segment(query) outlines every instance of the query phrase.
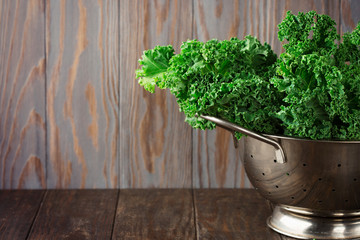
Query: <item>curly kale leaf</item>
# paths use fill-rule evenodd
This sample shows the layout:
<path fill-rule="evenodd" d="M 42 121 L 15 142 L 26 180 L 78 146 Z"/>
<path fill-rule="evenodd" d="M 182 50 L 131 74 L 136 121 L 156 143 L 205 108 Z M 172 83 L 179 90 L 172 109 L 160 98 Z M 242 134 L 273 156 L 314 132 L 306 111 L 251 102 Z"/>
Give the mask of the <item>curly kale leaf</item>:
<path fill-rule="evenodd" d="M 279 90 L 286 93 L 286 97 L 283 99 L 285 103 L 281 108 L 281 112 L 278 112 L 278 116 L 282 121 L 284 126 L 286 127 L 285 134 L 290 136 L 307 137 L 315 139 L 323 138 L 328 139 L 332 138 L 332 121 L 338 115 L 342 108 L 341 107 L 345 98 L 342 84 L 339 80 L 340 72 L 329 63 L 329 59 L 316 53 L 304 55 L 301 57 L 293 57 L 287 56 L 287 61 L 280 61 L 278 71 L 281 77 L 275 77 L 271 80 Z"/>
<path fill-rule="evenodd" d="M 171 92 L 176 96 L 181 110 L 187 117 L 187 121 L 191 126 L 203 129 L 215 126 L 204 120 L 195 117 L 196 114 L 201 114 L 214 116 L 231 121 L 240 125 L 259 132 L 278 133 L 279 120 L 271 113 L 275 112 L 280 100 L 279 93 L 274 93 L 275 88 L 270 85 L 269 78 L 275 70 L 274 65 L 277 58 L 268 44 L 262 45 L 255 37 L 247 36 L 243 41 L 235 38 L 223 41 L 213 40 L 203 43 L 193 40 L 184 43 L 180 54 L 173 57 L 166 79 Z"/>
<path fill-rule="evenodd" d="M 174 54 L 174 48 L 170 45 L 168 46 L 157 46 L 153 49 L 144 51 L 142 58 L 139 60 L 139 64 L 142 65 L 142 68 L 136 71 L 136 78 L 139 78 L 139 84 L 143 86 L 147 91 L 154 92 L 156 84 L 163 85 L 160 83 L 164 80 L 163 78 L 169 66 L 169 62 Z"/>
<path fill-rule="evenodd" d="M 337 126 L 339 134 L 341 134 L 340 138 L 345 139 L 349 139 L 360 140 L 360 22 L 357 26 L 351 33 L 345 33 L 343 36 L 343 41 L 340 45 L 335 54 L 336 63 L 342 75 L 342 80 L 347 101 L 346 106 L 341 112 L 339 117 L 341 125 Z"/>
<path fill-rule="evenodd" d="M 320 15 L 313 11 L 306 13 L 299 12 L 297 16 L 288 11 L 285 18 L 278 26 L 279 29 L 278 33 L 278 37 L 280 41 L 288 40 L 288 43 L 283 45 L 284 48 L 287 53 L 296 56 L 316 52 L 323 54 L 331 54 L 337 47 L 335 40 L 341 39 L 337 33 L 335 21 L 326 15 Z"/>
<path fill-rule="evenodd" d="M 190 40 L 182 44 L 180 53 L 173 56 L 169 61 L 169 65 L 160 80 L 156 80 L 155 84 L 163 88 L 168 88 L 177 99 L 180 109 L 186 115 L 186 120 L 192 127 L 204 129 L 212 129 L 216 125 L 195 116 L 203 114 L 219 117 L 256 131 L 266 133 L 278 133 L 280 122 L 273 113 L 279 110 L 282 96 L 271 84 L 269 79 L 275 72 L 275 64 L 277 57 L 268 44 L 262 44 L 254 37 L 248 36 L 241 40 L 235 38 L 221 41 L 214 39 L 204 43 L 196 40 Z M 143 62 L 143 69 L 147 62 Z M 145 73 L 142 77 L 146 77 Z"/>
<path fill-rule="evenodd" d="M 197 115 L 210 115 L 224 119 L 254 131 L 270 134 L 284 134 L 290 136 L 318 139 L 360 140 L 360 24 L 353 32 L 344 34 L 342 42 L 336 31 L 336 23 L 328 16 L 318 14 L 314 11 L 295 15 L 288 11 L 285 19 L 279 24 L 278 38 L 287 43 L 283 45 L 285 50 L 278 59 L 268 44 L 262 44 L 254 37 L 248 36 L 241 40 L 234 38 L 222 41 L 214 39 L 206 42 L 192 40 L 182 43 L 180 54 L 175 54 L 172 46 L 158 46 L 151 50 L 145 51 L 140 63 L 143 67 L 136 72 L 139 82 L 146 90 L 154 92 L 155 86 L 168 89 L 176 98 L 181 111 L 185 114 L 187 123 L 196 128 L 207 129 L 215 128 L 215 124 L 197 117 Z"/>
<path fill-rule="evenodd" d="M 271 80 L 278 90 L 285 93 L 284 103 L 277 115 L 281 119 L 286 135 L 316 139 L 340 139 L 345 140 L 360 139 L 359 97 L 360 97 L 359 65 L 360 53 L 359 48 L 360 36 L 358 27 L 351 33 L 344 34 L 343 42 L 339 45 L 334 42 L 340 38 L 336 33 L 335 22 L 325 15 L 319 15 L 312 11 L 308 13 L 300 13 L 296 16 L 288 12 L 286 17 L 279 27 L 279 39 L 289 41 L 284 46 L 286 51 L 279 58 L 277 71 L 278 75 Z"/>

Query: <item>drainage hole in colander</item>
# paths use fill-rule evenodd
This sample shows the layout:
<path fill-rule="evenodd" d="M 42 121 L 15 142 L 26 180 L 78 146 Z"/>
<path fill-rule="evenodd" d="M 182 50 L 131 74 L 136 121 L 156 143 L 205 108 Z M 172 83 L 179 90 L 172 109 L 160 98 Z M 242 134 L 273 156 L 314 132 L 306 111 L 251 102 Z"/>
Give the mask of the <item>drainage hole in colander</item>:
<path fill-rule="evenodd" d="M 341 164 L 336 165 L 339 167 L 341 167 Z"/>
<path fill-rule="evenodd" d="M 335 189 L 332 189 L 333 192 L 335 192 Z"/>
<path fill-rule="evenodd" d="M 354 178 L 353 181 L 357 181 L 357 178 Z"/>
<path fill-rule="evenodd" d="M 286 175 L 289 176 L 290 175 L 287 171 Z"/>
<path fill-rule="evenodd" d="M 319 200 L 318 203 L 322 203 L 322 200 Z"/>
<path fill-rule="evenodd" d="M 271 195 L 271 192 L 268 192 L 269 195 Z"/>
<path fill-rule="evenodd" d="M 275 164 L 277 161 L 276 159 L 273 160 Z"/>
<path fill-rule="evenodd" d="M 292 196 L 291 199 L 294 199 L 296 197 Z"/>
<path fill-rule="evenodd" d="M 306 167 L 308 165 L 305 163 L 303 163 L 303 166 Z"/>
<path fill-rule="evenodd" d="M 279 186 L 277 185 L 274 187 L 279 188 Z"/>
<path fill-rule="evenodd" d="M 251 158 L 253 158 L 253 155 L 250 155 Z"/>
<path fill-rule="evenodd" d="M 349 200 L 345 200 L 346 204 L 348 201 Z"/>
<path fill-rule="evenodd" d="M 318 181 L 322 181 L 322 178 L 319 178 Z"/>
<path fill-rule="evenodd" d="M 305 192 L 308 190 L 304 189 L 302 190 Z"/>
<path fill-rule="evenodd" d="M 265 176 L 265 173 L 262 173 L 263 176 Z"/>

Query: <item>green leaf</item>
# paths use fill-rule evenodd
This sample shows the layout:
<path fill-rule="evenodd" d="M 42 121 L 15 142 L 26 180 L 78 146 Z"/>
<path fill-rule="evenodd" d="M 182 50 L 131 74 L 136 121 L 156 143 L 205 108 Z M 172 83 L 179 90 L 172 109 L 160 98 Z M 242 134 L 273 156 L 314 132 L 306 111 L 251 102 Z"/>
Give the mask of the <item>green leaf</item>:
<path fill-rule="evenodd" d="M 169 66 L 169 62 L 174 54 L 174 48 L 170 45 L 168 46 L 157 46 L 153 49 L 144 51 L 142 57 L 139 61 L 139 64 L 142 65 L 142 68 L 136 71 L 136 78 L 139 78 L 139 84 L 143 86 L 147 91 L 154 92 L 156 84 L 165 87 L 162 83 L 164 79 L 164 74 L 167 70 Z"/>
<path fill-rule="evenodd" d="M 336 31 L 336 23 L 328 16 L 311 11 L 307 13 L 300 12 L 297 16 L 288 11 L 285 18 L 279 25 L 278 38 L 287 42 L 283 45 L 285 52 L 278 57 L 267 43 L 262 44 L 256 37 L 247 36 L 243 39 L 218 40 L 214 39 L 204 42 L 196 40 L 188 40 L 181 45 L 181 52 L 175 56 L 173 46 L 158 46 L 150 50 L 146 50 L 139 61 L 141 68 L 136 71 L 136 76 L 143 87 L 150 92 L 155 92 L 155 86 L 168 89 L 176 98 L 180 111 L 185 114 L 187 122 L 194 128 L 213 129 L 216 125 L 195 116 L 203 114 L 221 118 L 257 132 L 269 134 L 283 134 L 291 136 L 315 139 L 333 139 L 360 140 L 360 24 L 350 33 L 344 33 L 342 42 Z M 235 135 L 241 138 L 241 133 Z"/>

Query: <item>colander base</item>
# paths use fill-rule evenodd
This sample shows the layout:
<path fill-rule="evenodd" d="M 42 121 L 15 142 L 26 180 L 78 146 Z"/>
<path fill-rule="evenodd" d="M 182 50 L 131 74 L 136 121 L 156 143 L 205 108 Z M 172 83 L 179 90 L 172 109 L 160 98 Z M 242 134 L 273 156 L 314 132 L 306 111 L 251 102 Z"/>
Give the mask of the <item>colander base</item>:
<path fill-rule="evenodd" d="M 291 237 L 301 239 L 360 239 L 360 217 L 347 217 L 343 218 L 337 217 L 321 217 L 298 214 L 287 210 L 281 206 L 276 206 L 272 214 L 267 220 L 267 224 L 270 228 L 279 233 Z"/>

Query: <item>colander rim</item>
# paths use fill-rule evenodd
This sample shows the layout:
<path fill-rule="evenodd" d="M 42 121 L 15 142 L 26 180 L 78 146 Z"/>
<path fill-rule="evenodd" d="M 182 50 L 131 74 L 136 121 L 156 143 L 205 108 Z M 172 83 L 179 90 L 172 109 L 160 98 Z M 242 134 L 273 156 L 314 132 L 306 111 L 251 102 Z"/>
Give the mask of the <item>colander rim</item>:
<path fill-rule="evenodd" d="M 306 138 L 297 137 L 293 137 L 281 135 L 263 134 L 261 135 L 275 139 L 290 140 L 295 141 L 308 142 L 325 143 L 344 144 L 360 144 L 360 140 L 317 140 Z"/>

